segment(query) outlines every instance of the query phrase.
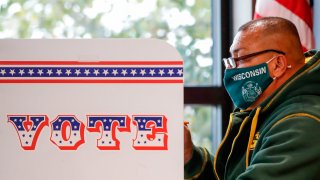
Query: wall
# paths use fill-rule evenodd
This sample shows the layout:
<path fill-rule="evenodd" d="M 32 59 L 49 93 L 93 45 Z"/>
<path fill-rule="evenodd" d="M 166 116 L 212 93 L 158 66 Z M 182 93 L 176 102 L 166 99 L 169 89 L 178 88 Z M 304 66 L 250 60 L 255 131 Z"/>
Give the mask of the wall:
<path fill-rule="evenodd" d="M 316 41 L 316 48 L 319 49 L 320 49 L 320 21 L 319 23 L 320 17 L 320 1 L 318 0 L 314 0 L 314 14 L 313 18 L 314 22 L 314 33 Z"/>
<path fill-rule="evenodd" d="M 238 28 L 245 23 L 251 20 L 252 18 L 252 0 L 232 0 L 233 14 L 233 37 L 236 33 Z"/>

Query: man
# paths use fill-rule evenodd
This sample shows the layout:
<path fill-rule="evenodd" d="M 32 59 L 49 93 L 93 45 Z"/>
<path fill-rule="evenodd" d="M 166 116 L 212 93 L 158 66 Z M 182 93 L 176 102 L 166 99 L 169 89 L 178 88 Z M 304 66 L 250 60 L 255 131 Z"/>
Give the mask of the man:
<path fill-rule="evenodd" d="M 230 50 L 232 57 L 224 59 L 226 67 L 224 78 L 225 87 L 237 108 L 231 113 L 227 132 L 214 157 L 210 156 L 206 149 L 194 146 L 188 129 L 185 125 L 185 179 L 264 179 L 287 179 L 291 180 L 298 179 L 320 179 L 320 51 L 313 50 L 303 54 L 297 29 L 290 21 L 275 17 L 268 17 L 248 22 L 248 23 L 239 28 Z"/>

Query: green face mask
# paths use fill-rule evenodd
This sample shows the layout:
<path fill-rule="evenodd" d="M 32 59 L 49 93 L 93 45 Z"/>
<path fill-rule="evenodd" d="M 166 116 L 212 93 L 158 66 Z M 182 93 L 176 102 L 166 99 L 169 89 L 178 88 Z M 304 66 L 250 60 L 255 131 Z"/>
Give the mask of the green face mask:
<path fill-rule="evenodd" d="M 270 77 L 268 67 L 267 65 L 273 58 L 268 61 L 264 63 L 254 66 L 243 68 L 226 69 L 224 77 L 224 84 L 228 93 L 232 100 L 235 105 L 236 106 L 241 109 L 247 109 L 257 98 L 270 84 L 274 79 Z"/>

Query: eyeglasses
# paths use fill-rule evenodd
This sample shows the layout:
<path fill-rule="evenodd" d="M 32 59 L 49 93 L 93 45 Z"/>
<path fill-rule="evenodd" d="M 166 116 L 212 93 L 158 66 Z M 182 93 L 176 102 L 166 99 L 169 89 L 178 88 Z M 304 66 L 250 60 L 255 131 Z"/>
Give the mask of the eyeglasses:
<path fill-rule="evenodd" d="M 236 58 L 231 57 L 227 58 L 224 58 L 222 59 L 226 68 L 229 69 L 237 68 L 235 67 L 237 66 L 236 62 L 242 60 L 248 59 L 248 58 L 256 56 L 262 54 L 269 52 L 274 52 L 284 55 L 286 54 L 282 51 L 272 49 L 268 49 L 266 50 L 260 51 L 246 55 Z"/>

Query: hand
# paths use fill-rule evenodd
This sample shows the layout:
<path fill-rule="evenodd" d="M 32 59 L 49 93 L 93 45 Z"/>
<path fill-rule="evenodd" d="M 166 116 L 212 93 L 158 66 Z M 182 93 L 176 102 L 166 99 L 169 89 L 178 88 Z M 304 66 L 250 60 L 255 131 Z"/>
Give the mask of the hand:
<path fill-rule="evenodd" d="M 192 158 L 193 148 L 193 144 L 191 138 L 191 134 L 189 129 L 187 125 L 185 123 L 184 128 L 184 164 L 185 164 Z"/>

